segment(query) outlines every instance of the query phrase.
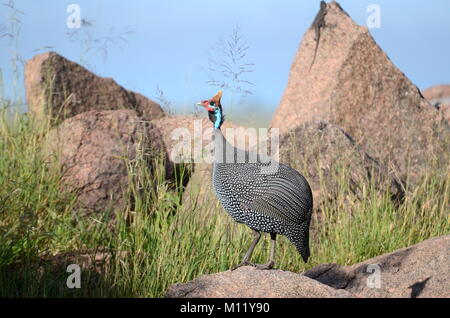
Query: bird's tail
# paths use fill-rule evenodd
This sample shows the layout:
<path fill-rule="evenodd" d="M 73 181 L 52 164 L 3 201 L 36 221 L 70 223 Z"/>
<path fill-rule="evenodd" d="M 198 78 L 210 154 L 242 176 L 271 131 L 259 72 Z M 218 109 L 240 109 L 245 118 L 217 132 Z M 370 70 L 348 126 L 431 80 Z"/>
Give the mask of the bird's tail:
<path fill-rule="evenodd" d="M 297 250 L 300 254 L 304 262 L 307 263 L 308 260 L 310 255 L 309 242 L 309 225 L 310 221 L 308 220 L 303 222 L 300 226 L 296 227 L 295 230 L 290 232 L 290 234 L 286 235 L 289 240 L 294 244 Z"/>

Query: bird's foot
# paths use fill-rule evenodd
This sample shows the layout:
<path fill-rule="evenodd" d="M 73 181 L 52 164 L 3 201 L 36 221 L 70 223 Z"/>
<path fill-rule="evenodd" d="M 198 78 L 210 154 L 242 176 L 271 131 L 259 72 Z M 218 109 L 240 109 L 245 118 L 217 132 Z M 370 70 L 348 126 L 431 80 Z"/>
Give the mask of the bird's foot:
<path fill-rule="evenodd" d="M 231 271 L 233 271 L 240 267 L 245 266 L 250 266 L 257 267 L 257 265 L 252 263 L 248 261 L 244 261 L 239 264 L 231 268 Z"/>
<path fill-rule="evenodd" d="M 255 267 L 261 270 L 265 270 L 272 269 L 274 265 L 274 261 L 269 261 L 268 263 L 264 264 L 254 264 Z"/>

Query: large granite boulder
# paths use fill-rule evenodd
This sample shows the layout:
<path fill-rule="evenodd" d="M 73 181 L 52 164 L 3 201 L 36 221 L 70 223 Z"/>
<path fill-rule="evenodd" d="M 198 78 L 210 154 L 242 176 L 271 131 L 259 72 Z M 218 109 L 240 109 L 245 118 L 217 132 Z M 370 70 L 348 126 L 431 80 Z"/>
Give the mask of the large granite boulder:
<path fill-rule="evenodd" d="M 384 51 L 379 47 L 370 34 L 367 28 L 356 24 L 337 2 L 333 1 L 326 6 L 325 25 L 320 30 L 320 38 L 314 63 L 311 68 L 316 46 L 314 27 L 305 33 L 290 70 L 288 83 L 279 106 L 274 115 L 271 126 L 279 128 L 282 134 L 308 121 L 323 120 L 337 125 L 350 135 L 372 156 L 393 167 L 400 177 L 407 177 L 413 182 L 417 180 L 430 157 L 430 153 L 440 154 L 448 150 L 442 142 L 449 134 L 448 126 L 443 125 L 443 120 L 439 113 L 421 94 L 419 90 L 391 61 Z"/>
<path fill-rule="evenodd" d="M 127 164 L 131 163 L 142 151 L 150 153 L 161 151 L 164 147 L 161 141 L 161 137 L 154 134 L 149 139 L 147 134 L 149 130 L 150 123 L 142 121 L 134 110 L 117 110 L 113 111 L 89 111 L 67 119 L 48 133 L 44 148 L 49 158 L 54 157 L 58 162 L 62 170 L 62 183 L 65 189 L 76 192 L 77 204 L 79 208 L 87 213 L 104 211 L 109 208 L 122 209 L 126 203 L 126 194 L 129 180 Z"/>
<path fill-rule="evenodd" d="M 25 83 L 27 104 L 29 108 L 38 118 L 49 115 L 58 122 L 64 118 L 68 118 L 87 111 L 95 110 L 100 111 L 107 110 L 130 109 L 135 110 L 137 114 L 147 120 L 163 117 L 164 113 L 161 107 L 156 103 L 140 94 L 126 89 L 117 84 L 112 78 L 104 78 L 94 74 L 82 66 L 54 52 L 48 52 L 35 56 L 25 64 Z"/>

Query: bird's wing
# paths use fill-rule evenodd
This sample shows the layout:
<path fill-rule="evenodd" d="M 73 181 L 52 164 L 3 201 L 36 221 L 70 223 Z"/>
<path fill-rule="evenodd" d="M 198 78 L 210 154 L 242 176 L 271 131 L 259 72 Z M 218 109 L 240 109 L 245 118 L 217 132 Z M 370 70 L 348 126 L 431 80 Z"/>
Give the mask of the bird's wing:
<path fill-rule="evenodd" d="M 255 212 L 271 217 L 284 223 L 299 224 L 308 219 L 311 215 L 312 203 L 312 198 L 309 186 L 299 174 L 294 170 L 288 167 L 280 165 L 280 172 L 275 175 L 271 175 L 263 176 L 264 180 L 258 190 L 256 195 L 250 200 L 242 204 L 245 208 L 250 209 Z"/>

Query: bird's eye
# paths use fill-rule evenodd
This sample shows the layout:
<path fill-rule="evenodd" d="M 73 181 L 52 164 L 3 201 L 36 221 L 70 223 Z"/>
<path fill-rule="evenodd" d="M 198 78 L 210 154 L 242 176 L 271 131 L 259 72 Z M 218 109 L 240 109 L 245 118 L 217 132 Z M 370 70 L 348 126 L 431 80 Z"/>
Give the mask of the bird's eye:
<path fill-rule="evenodd" d="M 210 104 L 210 106 L 214 106 L 215 102 L 214 104 L 214 101 L 211 101 Z"/>

